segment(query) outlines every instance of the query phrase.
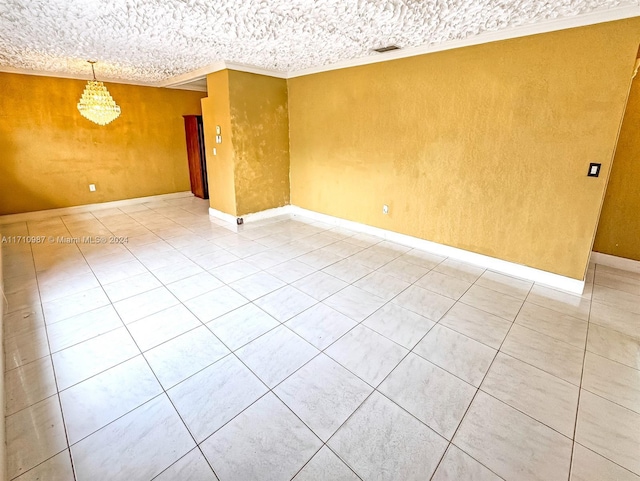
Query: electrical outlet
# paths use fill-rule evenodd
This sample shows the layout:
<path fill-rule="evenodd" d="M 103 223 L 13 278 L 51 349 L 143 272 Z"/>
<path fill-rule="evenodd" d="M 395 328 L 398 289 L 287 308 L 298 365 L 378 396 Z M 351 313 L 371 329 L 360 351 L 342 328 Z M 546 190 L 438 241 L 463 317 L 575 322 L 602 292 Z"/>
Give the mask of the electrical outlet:
<path fill-rule="evenodd" d="M 388 213 L 389 215 L 389 206 L 385 204 L 384 203 L 382 210 L 383 214 L 387 215 Z"/>
<path fill-rule="evenodd" d="M 89 184 L 89 188 L 90 192 L 94 192 L 96 191 L 96 187 L 95 184 Z"/>
<path fill-rule="evenodd" d="M 217 154 L 217 149 L 215 148 L 213 148 L 213 155 L 216 156 Z"/>

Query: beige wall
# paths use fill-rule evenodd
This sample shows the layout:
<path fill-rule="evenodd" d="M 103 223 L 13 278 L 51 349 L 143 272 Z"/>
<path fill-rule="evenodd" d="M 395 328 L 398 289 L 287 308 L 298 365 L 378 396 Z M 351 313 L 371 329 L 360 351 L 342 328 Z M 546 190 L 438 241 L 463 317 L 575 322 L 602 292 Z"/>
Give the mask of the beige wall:
<path fill-rule="evenodd" d="M 422 238 L 582 280 L 584 276 L 629 85 L 629 81 L 640 36 L 639 18 L 488 44 L 289 79 L 289 97 L 292 205 Z M 586 177 L 589 162 L 602 162 L 604 175 L 596 179 Z M 384 203 L 390 206 L 390 215 L 381 214 Z"/>
<path fill-rule="evenodd" d="M 640 78 L 636 77 L 632 85 L 612 168 L 594 246 L 595 251 L 640 261 Z"/>
<path fill-rule="evenodd" d="M 289 204 L 289 130 L 286 80 L 272 77 L 230 70 L 224 70 L 207 76 L 208 96 L 202 102 L 211 207 L 231 215 L 239 216 Z M 221 127 L 222 143 L 215 144 L 216 125 Z M 214 146 L 218 155 L 212 155 Z"/>
<path fill-rule="evenodd" d="M 0 73 L 0 191 L 0 215 L 123 199 L 189 190 L 189 183 L 183 114 L 200 114 L 200 99 L 203 93 L 108 83 L 107 87 L 122 110 L 121 116 L 106 126 L 99 126 L 80 116 L 76 106 L 86 83 L 78 80 Z M 97 191 L 92 193 L 87 186 L 91 183 L 97 184 Z"/>
<path fill-rule="evenodd" d="M 230 70 L 229 79 L 234 150 L 235 154 L 235 184 L 238 215 L 243 215 L 289 204 L 290 187 L 289 182 L 289 131 L 287 85 L 286 80 L 278 78 Z"/>
<path fill-rule="evenodd" d="M 202 99 L 202 107 L 208 180 L 210 206 L 215 209 L 234 216 L 237 215 L 236 202 L 234 166 L 235 165 L 233 145 L 229 96 L 229 86 L 228 69 L 208 75 L 207 79 L 208 97 Z M 221 126 L 222 144 L 216 144 L 215 140 L 216 134 L 216 126 Z M 217 155 L 212 155 L 215 147 Z"/>

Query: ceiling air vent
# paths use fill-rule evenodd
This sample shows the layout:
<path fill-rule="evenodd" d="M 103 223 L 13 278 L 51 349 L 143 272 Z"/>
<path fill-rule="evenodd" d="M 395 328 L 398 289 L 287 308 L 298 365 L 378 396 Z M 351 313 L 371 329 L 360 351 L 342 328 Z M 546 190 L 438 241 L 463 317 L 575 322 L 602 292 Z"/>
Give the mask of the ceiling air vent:
<path fill-rule="evenodd" d="M 379 48 L 373 49 L 374 51 L 379 53 L 383 53 L 391 51 L 400 49 L 400 47 L 396 45 L 389 45 L 391 46 L 387 46 Z"/>

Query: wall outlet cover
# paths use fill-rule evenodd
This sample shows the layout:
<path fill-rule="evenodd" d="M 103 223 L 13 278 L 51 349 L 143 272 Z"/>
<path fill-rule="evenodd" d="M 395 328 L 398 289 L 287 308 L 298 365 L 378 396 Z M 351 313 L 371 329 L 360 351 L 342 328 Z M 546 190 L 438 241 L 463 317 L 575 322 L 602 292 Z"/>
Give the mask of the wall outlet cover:
<path fill-rule="evenodd" d="M 385 204 L 384 206 L 383 204 L 383 209 L 382 211 L 384 215 L 385 213 L 385 215 L 389 213 L 389 206 Z"/>
<path fill-rule="evenodd" d="M 601 164 L 599 163 L 590 163 L 589 167 L 588 176 L 593 177 L 598 177 L 600 172 Z"/>
<path fill-rule="evenodd" d="M 95 184 L 89 184 L 89 189 L 91 192 L 95 192 L 96 191 L 96 187 Z"/>

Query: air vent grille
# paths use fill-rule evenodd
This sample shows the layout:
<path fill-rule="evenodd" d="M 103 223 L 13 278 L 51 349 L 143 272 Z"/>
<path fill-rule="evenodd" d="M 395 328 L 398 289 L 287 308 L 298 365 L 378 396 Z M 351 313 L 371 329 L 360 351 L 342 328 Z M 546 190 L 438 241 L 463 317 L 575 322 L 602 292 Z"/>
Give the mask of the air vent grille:
<path fill-rule="evenodd" d="M 391 51 L 400 49 L 400 47 L 396 45 L 389 45 L 391 46 L 387 46 L 379 48 L 373 49 L 374 51 L 379 53 L 383 53 Z"/>

